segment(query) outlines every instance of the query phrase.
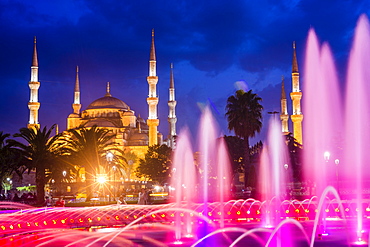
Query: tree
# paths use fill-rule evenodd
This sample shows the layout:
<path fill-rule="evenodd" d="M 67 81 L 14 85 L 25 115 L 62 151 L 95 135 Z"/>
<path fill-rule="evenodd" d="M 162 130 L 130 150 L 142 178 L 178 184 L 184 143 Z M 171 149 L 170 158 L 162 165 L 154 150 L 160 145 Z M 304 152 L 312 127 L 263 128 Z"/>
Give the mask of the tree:
<path fill-rule="evenodd" d="M 57 161 L 57 153 L 58 148 L 57 141 L 59 137 L 58 135 L 52 136 L 52 132 L 56 125 L 54 125 L 48 130 L 46 126 L 42 130 L 38 127 L 30 128 L 21 128 L 18 133 L 14 134 L 14 137 L 19 137 L 25 140 L 27 144 L 14 140 L 9 140 L 10 145 L 17 147 L 21 151 L 23 156 L 29 160 L 28 167 L 27 167 L 30 172 L 33 168 L 36 172 L 36 180 L 37 200 L 39 203 L 43 202 L 45 193 L 45 189 L 44 188 L 47 181 L 46 176 L 46 170 L 54 165 Z"/>
<path fill-rule="evenodd" d="M 14 172 L 18 174 L 21 178 L 23 173 L 26 168 L 26 165 L 27 161 L 19 150 L 14 147 L 15 146 L 11 144 L 8 142 L 12 139 L 8 139 L 10 136 L 10 134 L 4 134 L 2 130 L 0 133 L 0 193 L 3 188 L 2 187 L 2 182 L 6 181 L 6 178 L 10 176 Z"/>
<path fill-rule="evenodd" d="M 120 150 L 116 149 L 113 140 L 115 135 L 105 128 L 99 128 L 95 125 L 90 128 L 83 127 L 66 131 L 60 140 L 63 144 L 62 148 L 62 152 L 70 157 L 71 165 L 77 165 L 85 168 L 85 172 L 87 187 L 86 185 L 87 200 L 91 198 L 93 193 L 93 188 L 92 188 L 95 176 L 100 173 L 103 173 L 103 164 L 105 164 L 107 151 L 111 151 L 120 152 Z"/>
<path fill-rule="evenodd" d="M 255 134 L 260 132 L 262 127 L 262 114 L 263 106 L 259 103 L 263 100 L 256 94 L 252 93 L 252 89 L 247 92 L 241 90 L 237 90 L 235 95 L 230 96 L 227 100 L 226 111 L 227 109 L 226 115 L 228 123 L 228 128 L 230 131 L 234 131 L 235 135 L 243 139 L 245 143 L 245 156 L 244 154 L 245 162 L 245 185 L 248 186 L 249 182 L 247 181 L 248 173 L 250 162 L 249 139 L 250 138 L 255 136 Z"/>
<path fill-rule="evenodd" d="M 244 155 L 245 151 L 244 144 L 244 140 L 236 136 L 224 136 L 224 139 L 227 145 L 230 157 L 230 162 L 232 167 L 233 173 L 233 174 L 237 173 L 244 172 Z"/>
<path fill-rule="evenodd" d="M 154 181 L 156 181 L 162 184 L 169 178 L 170 169 L 172 162 L 171 161 L 172 149 L 166 145 L 156 145 L 150 146 L 146 154 L 144 159 L 140 159 L 138 167 L 136 173 L 139 178 L 143 176 Z"/>
<path fill-rule="evenodd" d="M 295 182 L 302 181 L 302 169 L 301 165 L 302 151 L 302 145 L 294 138 L 292 133 L 288 133 L 286 136 L 286 144 L 288 148 L 290 163 L 292 168 L 293 174 L 293 179 Z"/>

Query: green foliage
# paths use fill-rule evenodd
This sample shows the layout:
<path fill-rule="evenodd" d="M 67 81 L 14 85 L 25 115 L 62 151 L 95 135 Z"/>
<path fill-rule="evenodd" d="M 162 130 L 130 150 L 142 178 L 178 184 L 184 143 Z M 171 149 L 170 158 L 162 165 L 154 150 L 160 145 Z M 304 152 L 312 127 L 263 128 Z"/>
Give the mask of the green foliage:
<path fill-rule="evenodd" d="M 28 186 L 16 187 L 17 191 L 22 192 L 29 192 L 34 191 L 36 190 L 36 186 L 32 185 L 33 186 Z"/>
<path fill-rule="evenodd" d="M 0 191 L 2 190 L 1 186 L 8 190 L 12 187 L 7 184 L 6 178 L 11 177 L 14 172 L 18 174 L 22 178 L 22 174 L 26 168 L 28 161 L 22 154 L 20 150 L 18 150 L 11 142 L 13 141 L 9 138 L 11 134 L 4 134 L 1 130 L 0 135 L 0 181 L 6 181 L 1 183 L 0 184 Z M 6 188 L 3 186 L 7 186 Z"/>
<path fill-rule="evenodd" d="M 145 155 L 145 159 L 140 159 L 138 167 L 135 174 L 139 177 L 143 176 L 153 181 L 156 181 L 162 184 L 169 178 L 170 168 L 172 163 L 171 161 L 172 149 L 166 145 L 156 145 L 149 147 L 148 151 Z"/>

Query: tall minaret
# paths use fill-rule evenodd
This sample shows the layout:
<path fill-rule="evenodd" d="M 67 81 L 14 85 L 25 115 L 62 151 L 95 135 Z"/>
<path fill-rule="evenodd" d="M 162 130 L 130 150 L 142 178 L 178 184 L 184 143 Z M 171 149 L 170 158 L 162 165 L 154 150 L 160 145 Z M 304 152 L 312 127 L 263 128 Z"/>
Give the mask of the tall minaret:
<path fill-rule="evenodd" d="M 28 104 L 28 109 L 29 107 L 30 113 L 29 122 L 27 126 L 28 128 L 32 128 L 35 127 L 40 128 L 40 125 L 38 121 L 38 111 L 40 107 L 40 103 L 38 101 L 38 90 L 40 86 L 40 82 L 38 80 L 38 63 L 36 45 L 36 36 L 34 39 L 34 48 L 32 61 L 31 70 L 31 80 L 29 81 L 30 95 L 30 100 Z"/>
<path fill-rule="evenodd" d="M 169 126 L 169 134 L 168 138 L 169 142 L 169 146 L 173 149 L 175 148 L 176 125 L 177 120 L 176 116 L 175 109 L 177 103 L 175 99 L 174 77 L 173 72 L 173 64 L 171 63 L 170 81 L 169 94 L 169 102 L 168 100 L 169 112 L 168 118 Z"/>
<path fill-rule="evenodd" d="M 149 94 L 147 100 L 147 101 L 149 108 L 149 115 L 147 120 L 147 124 L 149 128 L 149 146 L 155 145 L 158 144 L 157 128 L 159 124 L 159 120 L 157 117 L 157 112 L 158 98 L 156 92 L 156 85 L 158 81 L 158 78 L 156 74 L 156 60 L 154 40 L 154 28 L 152 31 L 152 38 L 150 54 L 149 69 L 149 76 L 147 77 L 147 81 L 149 85 Z"/>
<path fill-rule="evenodd" d="M 74 115 L 75 114 L 80 114 L 81 105 L 80 102 L 80 94 L 79 77 L 79 68 L 77 65 L 76 70 L 76 77 L 74 93 L 74 101 L 72 105 Z"/>
<path fill-rule="evenodd" d="M 287 102 L 285 89 L 284 82 L 284 76 L 282 76 L 282 83 L 281 100 L 281 113 L 280 117 L 282 124 L 281 122 L 282 127 L 282 131 L 285 135 L 289 133 L 288 126 L 288 121 L 289 117 L 287 107 Z"/>
<path fill-rule="evenodd" d="M 291 117 L 293 124 L 293 134 L 298 143 L 302 144 L 303 143 L 302 138 L 302 125 L 303 115 L 301 111 L 301 107 L 300 103 L 302 96 L 302 92 L 300 91 L 299 82 L 299 75 L 297 59 L 296 52 L 295 42 L 293 42 L 293 52 L 292 73 L 292 91 L 290 94 L 292 101 L 293 109 L 293 113 Z"/>

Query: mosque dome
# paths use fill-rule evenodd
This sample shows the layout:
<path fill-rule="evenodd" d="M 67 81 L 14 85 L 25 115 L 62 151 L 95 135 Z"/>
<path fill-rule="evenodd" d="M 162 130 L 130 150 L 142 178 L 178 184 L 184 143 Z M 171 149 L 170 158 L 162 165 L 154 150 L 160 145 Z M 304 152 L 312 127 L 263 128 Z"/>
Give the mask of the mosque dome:
<path fill-rule="evenodd" d="M 129 107 L 126 103 L 121 100 L 111 96 L 110 94 L 106 94 L 105 96 L 98 99 L 92 102 L 86 109 L 98 109 L 107 108 L 122 109 L 129 110 Z"/>

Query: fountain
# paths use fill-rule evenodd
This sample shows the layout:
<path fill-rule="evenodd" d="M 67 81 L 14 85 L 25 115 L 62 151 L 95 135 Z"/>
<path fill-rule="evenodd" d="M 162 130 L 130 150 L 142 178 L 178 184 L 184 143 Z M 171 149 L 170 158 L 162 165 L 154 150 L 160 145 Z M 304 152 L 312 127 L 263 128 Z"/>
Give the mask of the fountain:
<path fill-rule="evenodd" d="M 280 131 L 279 122 L 271 120 L 268 137 L 261 155 L 259 192 L 261 199 L 231 200 L 227 197 L 230 193 L 229 166 L 226 146 L 216 127 L 210 109 L 205 109 L 200 123 L 199 152 L 195 157 L 189 132 L 186 128 L 180 132 L 173 161 L 171 186 L 175 189 L 172 203 L 157 205 L 119 205 L 79 208 L 36 208 L 16 203 L 0 202 L 0 246 L 208 246 L 360 246 L 369 246 L 370 205 L 369 192 L 369 172 L 366 165 L 370 159 L 366 141 L 370 140 L 369 117 L 370 70 L 365 67 L 370 56 L 370 29 L 367 17 L 362 15 L 359 19 L 349 60 L 345 94 L 341 95 L 333 57 L 328 44 L 321 45 L 313 29 L 308 34 L 305 64 L 304 93 L 304 156 L 305 180 L 314 186 L 315 196 L 300 201 L 286 197 L 286 185 L 291 181 L 284 143 Z"/>

